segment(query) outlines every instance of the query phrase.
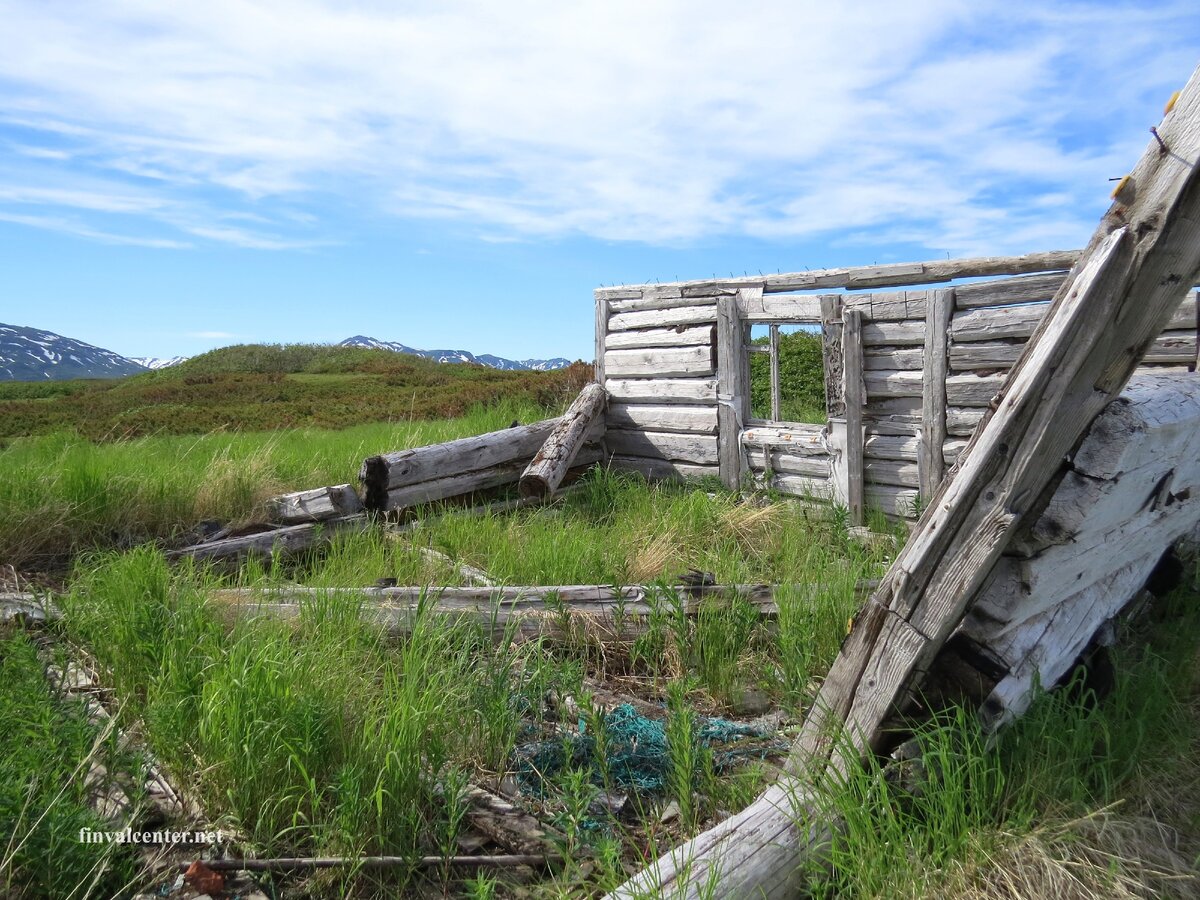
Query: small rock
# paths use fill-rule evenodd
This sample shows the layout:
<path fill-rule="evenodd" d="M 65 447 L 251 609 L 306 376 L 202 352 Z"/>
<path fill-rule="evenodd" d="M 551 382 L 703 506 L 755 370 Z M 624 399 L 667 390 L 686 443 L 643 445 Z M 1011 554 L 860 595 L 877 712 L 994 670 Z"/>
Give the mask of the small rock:
<path fill-rule="evenodd" d="M 753 687 L 747 687 L 735 692 L 731 705 L 734 715 L 743 716 L 760 716 L 772 710 L 773 704 L 769 696 L 763 691 Z"/>
<path fill-rule="evenodd" d="M 666 824 L 676 819 L 681 815 L 681 810 L 676 800 L 671 800 L 663 810 L 659 818 L 659 823 Z"/>

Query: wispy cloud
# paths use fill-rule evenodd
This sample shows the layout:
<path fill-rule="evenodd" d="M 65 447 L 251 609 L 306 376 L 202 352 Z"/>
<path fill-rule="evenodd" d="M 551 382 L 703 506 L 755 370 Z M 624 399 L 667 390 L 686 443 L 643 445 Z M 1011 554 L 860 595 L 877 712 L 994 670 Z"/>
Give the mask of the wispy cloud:
<path fill-rule="evenodd" d="M 185 244 L 197 239 L 257 249 L 289 249 L 319 244 L 329 207 L 464 222 L 490 241 L 583 234 L 609 240 L 686 243 L 716 235 L 743 234 L 779 240 L 816 236 L 881 243 L 900 236 L 951 252 L 1022 250 L 1081 241 L 1106 197 L 1107 181 L 1141 150 L 1149 116 L 1193 66 L 1198 29 L 1192 4 L 1079 4 L 867 0 L 853 5 L 749 0 L 735 8 L 715 2 L 612 0 L 563 4 L 537 0 L 380 5 L 288 0 L 220 0 L 204 4 L 36 4 L 0 0 L 9 40 L 0 62 L 4 120 L 22 148 L 50 146 L 49 154 L 25 153 L 38 177 L 0 185 L 0 208 L 29 204 L 147 220 Z"/>

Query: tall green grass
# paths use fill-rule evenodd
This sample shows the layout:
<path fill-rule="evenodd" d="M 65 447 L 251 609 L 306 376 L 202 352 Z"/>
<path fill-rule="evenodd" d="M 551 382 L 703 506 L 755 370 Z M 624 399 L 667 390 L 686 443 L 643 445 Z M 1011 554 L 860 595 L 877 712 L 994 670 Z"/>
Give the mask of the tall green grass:
<path fill-rule="evenodd" d="M 196 436 L 159 436 L 97 444 L 66 433 L 14 440 L 0 451 L 0 561 L 24 570 L 62 567 L 74 554 L 91 549 L 132 546 L 145 541 L 167 539 L 205 519 L 240 520 L 262 513 L 265 499 L 286 491 L 354 481 L 364 456 L 506 428 L 513 420 L 532 421 L 545 417 L 547 411 L 532 404 L 507 402 L 475 409 L 459 419 L 370 424 L 338 431 L 296 429 L 284 432 L 214 433 Z"/>

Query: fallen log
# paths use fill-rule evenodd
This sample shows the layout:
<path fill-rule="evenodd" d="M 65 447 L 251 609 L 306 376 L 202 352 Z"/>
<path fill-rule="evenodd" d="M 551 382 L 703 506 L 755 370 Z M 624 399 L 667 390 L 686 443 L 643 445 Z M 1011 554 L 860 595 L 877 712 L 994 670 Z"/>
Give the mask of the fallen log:
<path fill-rule="evenodd" d="M 805 723 L 788 764 L 792 782 L 781 796 L 775 786 L 748 810 L 663 856 L 610 896 L 662 895 L 772 898 L 797 895 L 804 888 L 800 857 L 828 835 L 828 826 L 807 826 L 819 812 L 812 802 L 825 780 L 897 739 L 883 728 L 905 705 L 1025 516 L 1036 516 L 1063 460 L 1075 447 L 1095 416 L 1119 393 L 1200 272 L 1200 72 L 1196 70 L 1131 175 L 1116 187 L 1116 200 L 1055 297 L 1000 394 L 948 478 L 943 481 L 884 580 L 855 621 Z"/>
<path fill-rule="evenodd" d="M 250 535 L 208 542 L 168 552 L 166 556 L 170 562 L 188 558 L 198 561 L 238 560 L 255 555 L 271 558 L 281 555 L 294 555 L 324 545 L 336 534 L 363 531 L 370 527 L 370 522 L 363 514 L 298 525 L 283 527 Z"/>
<path fill-rule="evenodd" d="M 201 861 L 205 867 L 214 871 L 239 871 L 260 872 L 340 868 L 371 869 L 402 867 L 432 868 L 441 866 L 487 868 L 530 866 L 545 866 L 548 861 L 545 856 L 534 854 L 515 855 L 441 856 L 353 856 L 331 857 L 289 857 L 262 859 L 214 859 Z M 192 863 L 183 862 L 178 865 L 179 870 L 185 870 Z"/>
<path fill-rule="evenodd" d="M 563 480 L 596 422 L 602 418 L 608 395 L 600 384 L 592 383 L 583 389 L 520 476 L 519 492 L 522 497 L 549 499 Z"/>
<path fill-rule="evenodd" d="M 286 525 L 306 523 L 354 515 L 363 512 L 363 505 L 351 484 L 343 484 L 290 493 L 268 500 L 269 519 L 273 522 Z"/>

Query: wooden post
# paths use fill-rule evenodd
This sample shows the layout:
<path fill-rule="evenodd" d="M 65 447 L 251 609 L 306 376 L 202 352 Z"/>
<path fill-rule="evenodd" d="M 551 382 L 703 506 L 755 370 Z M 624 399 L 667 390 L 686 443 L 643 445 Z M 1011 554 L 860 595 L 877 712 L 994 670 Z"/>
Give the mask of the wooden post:
<path fill-rule="evenodd" d="M 609 299 L 597 296 L 595 303 L 595 349 L 594 380 L 603 387 L 605 380 L 605 366 L 604 362 L 606 349 L 606 340 L 608 328 L 609 308 Z"/>
<path fill-rule="evenodd" d="M 864 399 L 863 360 L 861 329 L 861 312 L 857 310 L 844 310 L 842 315 L 843 365 L 843 396 L 846 434 L 845 441 L 846 503 L 853 525 L 862 525 L 864 521 L 864 441 L 863 418 Z"/>
<path fill-rule="evenodd" d="M 921 499 L 928 504 L 942 479 L 945 469 L 943 449 L 946 438 L 946 422 L 948 362 L 948 330 L 954 306 L 954 288 L 933 290 L 926 312 L 926 328 L 923 358 L 922 407 L 922 427 L 918 461 Z"/>
<path fill-rule="evenodd" d="M 843 374 L 842 301 L 840 296 L 822 296 L 820 302 L 827 415 L 830 419 L 843 417 L 845 412 Z"/>
<path fill-rule="evenodd" d="M 778 323 L 772 323 L 769 327 L 771 407 L 771 420 L 778 423 L 781 419 L 781 387 L 779 377 L 779 360 L 780 332 Z"/>
<path fill-rule="evenodd" d="M 523 498 L 549 499 L 562 481 L 596 423 L 603 415 L 607 398 L 604 388 L 599 383 L 591 383 L 583 389 L 520 476 L 519 491 Z"/>
<path fill-rule="evenodd" d="M 727 295 L 717 298 L 717 384 L 718 406 L 718 459 L 720 476 L 724 485 L 731 490 L 739 489 L 746 465 L 740 442 L 742 427 L 748 415 L 749 388 L 748 358 L 743 325 L 738 312 L 738 300 L 745 302 L 761 301 L 762 288 L 745 288 L 738 291 L 738 297 Z"/>

